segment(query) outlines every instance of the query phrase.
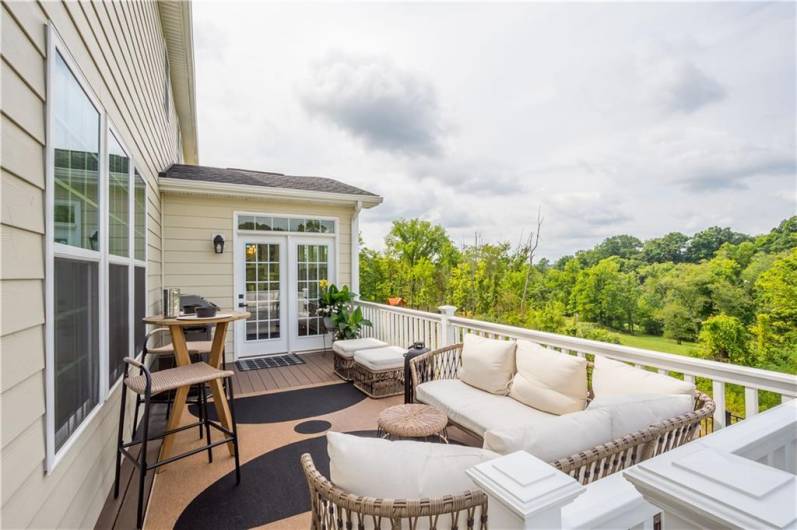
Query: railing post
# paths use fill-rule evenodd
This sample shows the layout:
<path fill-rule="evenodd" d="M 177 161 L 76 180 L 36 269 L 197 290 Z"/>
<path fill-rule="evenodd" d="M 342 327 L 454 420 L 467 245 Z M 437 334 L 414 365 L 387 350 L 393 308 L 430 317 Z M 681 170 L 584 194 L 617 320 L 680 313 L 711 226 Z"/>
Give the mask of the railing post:
<path fill-rule="evenodd" d="M 712 398 L 716 404 L 716 408 L 714 413 L 713 428 L 715 431 L 726 427 L 726 414 L 725 391 L 725 386 L 724 382 L 718 381 L 712 381 Z"/>
<path fill-rule="evenodd" d="M 455 330 L 449 323 L 449 317 L 454 316 L 457 308 L 452 305 L 443 305 L 438 307 L 441 315 L 441 326 L 440 347 L 444 347 L 455 343 Z"/>
<path fill-rule="evenodd" d="M 585 491 L 584 487 L 573 478 L 541 460 L 524 451 L 520 451 L 474 466 L 465 472 L 488 496 L 488 527 L 509 530 L 562 528 L 562 508 L 570 503 L 579 495 Z"/>

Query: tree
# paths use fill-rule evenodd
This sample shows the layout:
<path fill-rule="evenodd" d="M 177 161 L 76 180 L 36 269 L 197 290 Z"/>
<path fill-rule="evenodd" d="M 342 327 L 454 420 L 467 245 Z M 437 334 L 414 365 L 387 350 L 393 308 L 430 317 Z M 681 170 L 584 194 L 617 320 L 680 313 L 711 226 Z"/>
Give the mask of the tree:
<path fill-rule="evenodd" d="M 678 263 L 683 261 L 686 247 L 689 240 L 688 236 L 679 232 L 670 232 L 663 237 L 647 240 L 642 247 L 641 254 L 642 260 L 648 263 L 662 263 L 667 262 Z"/>
<path fill-rule="evenodd" d="M 764 318 L 772 346 L 782 348 L 789 344 L 797 344 L 797 249 L 793 249 L 772 263 L 771 267 L 760 275 L 756 281 L 755 287 L 759 309 L 759 318 Z"/>
<path fill-rule="evenodd" d="M 638 281 L 633 273 L 624 272 L 620 270 L 620 258 L 612 257 L 603 260 L 591 267 L 580 272 L 573 290 L 574 305 L 581 318 L 618 329 L 626 327 L 633 330 L 635 312 L 638 295 Z"/>
<path fill-rule="evenodd" d="M 702 355 L 715 360 L 750 366 L 755 366 L 755 356 L 751 353 L 750 342 L 750 335 L 746 328 L 738 318 L 724 314 L 720 314 L 711 317 L 703 322 L 699 335 L 699 340 Z"/>
<path fill-rule="evenodd" d="M 760 236 L 755 239 L 755 245 L 761 251 L 768 253 L 777 253 L 790 250 L 797 247 L 797 215 L 784 220 L 768 234 Z"/>
<path fill-rule="evenodd" d="M 686 340 L 687 341 L 694 340 L 697 334 L 698 324 L 687 309 L 683 306 L 675 302 L 670 302 L 660 310 L 659 315 L 663 323 L 663 328 L 664 336 L 675 340 L 679 344 Z"/>
<path fill-rule="evenodd" d="M 717 250 L 725 243 L 738 244 L 751 238 L 747 235 L 733 231 L 727 227 L 722 228 L 714 226 L 694 234 L 687 245 L 685 253 L 686 260 L 695 263 L 713 257 Z"/>

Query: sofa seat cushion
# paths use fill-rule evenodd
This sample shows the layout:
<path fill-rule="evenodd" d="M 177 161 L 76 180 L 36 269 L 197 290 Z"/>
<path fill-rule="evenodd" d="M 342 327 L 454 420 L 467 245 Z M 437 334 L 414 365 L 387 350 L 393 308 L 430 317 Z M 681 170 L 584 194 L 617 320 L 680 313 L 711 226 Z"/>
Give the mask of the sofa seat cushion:
<path fill-rule="evenodd" d="M 461 356 L 462 364 L 459 374 L 459 379 L 474 387 L 493 394 L 507 395 L 515 372 L 515 353 L 516 343 L 512 341 L 490 339 L 469 333 L 464 336 Z"/>
<path fill-rule="evenodd" d="M 348 359 L 353 358 L 355 351 L 373 348 L 379 348 L 387 346 L 387 343 L 374 338 L 357 338 L 359 339 L 340 340 L 333 342 L 332 347 L 333 351 L 340 356 Z"/>
<path fill-rule="evenodd" d="M 389 370 L 403 367 L 404 363 L 404 356 L 408 350 L 395 346 L 384 346 L 386 347 L 363 349 L 365 350 L 359 350 L 354 353 L 354 361 L 373 371 Z"/>
<path fill-rule="evenodd" d="M 334 432 L 327 432 L 327 449 L 330 460 L 330 481 L 338 487 L 355 495 L 389 499 L 414 499 L 460 494 L 467 490 L 474 491 L 478 489 L 464 471 L 473 466 L 498 457 L 496 453 L 479 448 L 412 441 L 393 441 L 355 436 Z"/>
<path fill-rule="evenodd" d="M 693 411 L 694 407 L 693 397 L 685 394 L 664 395 L 658 394 L 634 394 L 621 396 L 603 396 L 595 398 L 586 410 L 604 409 L 610 413 L 612 426 L 612 437 L 616 438 L 645 429 L 654 424 Z"/>
<path fill-rule="evenodd" d="M 445 412 L 450 420 L 481 436 L 489 430 L 533 424 L 550 417 L 555 416 L 529 407 L 507 396 L 501 396 L 482 391 L 456 379 L 425 382 L 416 388 L 416 397 L 419 401 L 436 407 Z"/>
<path fill-rule="evenodd" d="M 560 415 L 584 410 L 588 396 L 587 375 L 587 363 L 586 359 L 547 348 L 529 341 L 519 340 L 517 344 L 516 355 L 517 372 L 514 377 L 509 396 L 539 410 Z"/>
<path fill-rule="evenodd" d="M 695 391 L 695 385 L 669 376 L 634 367 L 596 354 L 594 361 L 594 368 L 592 376 L 592 387 L 595 398 L 612 395 L 655 394 L 685 394 L 693 396 Z"/>
<path fill-rule="evenodd" d="M 531 425 L 522 425 L 486 431 L 484 438 L 484 447 L 500 454 L 507 454 L 521 450 L 525 451 L 546 462 L 552 462 L 588 450 L 612 440 L 610 413 L 604 409 L 594 409 L 546 418 Z"/>

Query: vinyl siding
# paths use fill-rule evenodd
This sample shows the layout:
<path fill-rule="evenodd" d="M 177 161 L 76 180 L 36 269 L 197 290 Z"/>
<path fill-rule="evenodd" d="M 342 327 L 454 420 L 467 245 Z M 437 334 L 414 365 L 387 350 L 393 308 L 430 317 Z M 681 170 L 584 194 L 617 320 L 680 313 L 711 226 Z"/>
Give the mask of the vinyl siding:
<path fill-rule="evenodd" d="M 2 242 L 0 360 L 0 399 L 2 410 L 2 521 L 5 528 L 93 527 L 112 484 L 119 390 L 117 385 L 52 472 L 45 473 L 45 362 L 44 339 L 45 297 L 44 219 L 47 23 L 52 23 L 131 155 L 138 170 L 147 183 L 148 279 L 149 311 L 156 311 L 161 287 L 161 207 L 157 173 L 181 159 L 174 101 L 170 102 L 168 115 L 164 112 L 165 49 L 156 2 L 1 2 L 0 15 L 2 106 L 0 113 L 2 184 L 1 234 Z"/>
<path fill-rule="evenodd" d="M 233 309 L 235 290 L 233 275 L 234 254 L 233 243 L 233 212 L 251 212 L 334 217 L 338 217 L 337 258 L 338 284 L 351 285 L 351 221 L 353 207 L 327 205 L 309 202 L 186 195 L 169 193 L 164 195 L 162 204 L 164 213 L 164 238 L 163 249 L 165 261 L 164 280 L 165 286 L 179 288 L 185 293 L 198 294 L 204 296 L 226 310 Z M 220 255 L 213 253 L 211 241 L 216 234 L 221 234 L 225 240 L 225 251 Z M 227 340 L 227 357 L 232 358 L 234 345 L 234 333 L 229 333 Z"/>

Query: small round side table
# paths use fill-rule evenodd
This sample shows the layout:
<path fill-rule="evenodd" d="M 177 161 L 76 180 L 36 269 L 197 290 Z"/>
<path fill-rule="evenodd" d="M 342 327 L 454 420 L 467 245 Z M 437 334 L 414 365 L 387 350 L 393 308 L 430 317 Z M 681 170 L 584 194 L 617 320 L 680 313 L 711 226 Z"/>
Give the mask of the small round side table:
<path fill-rule="evenodd" d="M 378 434 L 380 438 L 401 439 L 427 439 L 435 437 L 448 444 L 447 428 L 448 420 L 446 413 L 434 407 L 423 404 L 403 404 L 390 407 L 382 411 L 378 417 Z"/>

